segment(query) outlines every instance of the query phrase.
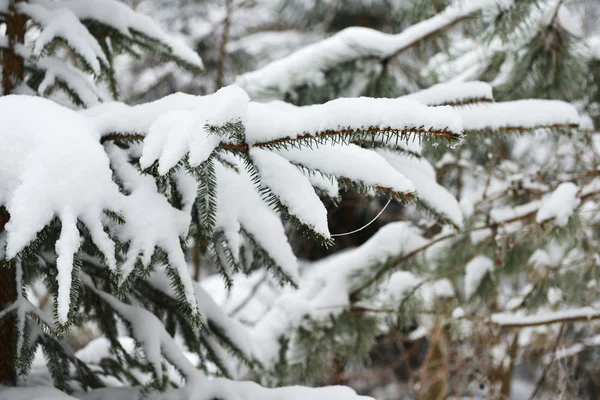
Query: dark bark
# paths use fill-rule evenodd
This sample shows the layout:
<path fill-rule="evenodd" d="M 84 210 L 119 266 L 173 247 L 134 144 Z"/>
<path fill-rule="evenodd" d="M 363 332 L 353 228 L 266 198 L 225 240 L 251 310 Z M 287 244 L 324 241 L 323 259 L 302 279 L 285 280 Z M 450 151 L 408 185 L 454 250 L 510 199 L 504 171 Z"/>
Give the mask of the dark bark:
<path fill-rule="evenodd" d="M 6 20 L 6 34 L 9 44 L 8 48 L 3 50 L 2 59 L 2 81 L 3 95 L 7 95 L 13 93 L 15 88 L 23 81 L 24 75 L 24 63 L 22 57 L 19 56 L 15 50 L 16 45 L 24 43 L 25 30 L 26 26 L 26 16 L 19 14 L 16 10 L 16 4 L 27 0 L 15 0 L 11 3 L 9 15 Z"/>
<path fill-rule="evenodd" d="M 15 319 L 14 315 L 8 315 L 0 321 L 0 384 L 13 386 L 16 384 L 15 353 L 15 347 L 14 343 L 15 333 Z M 0 310 L 3 310 L 14 302 L 17 298 L 15 269 L 0 266 Z M 4 227 L 9 219 L 9 214 L 0 208 L 0 234 L 4 231 Z"/>
<path fill-rule="evenodd" d="M 3 96 L 13 93 L 15 89 L 24 79 L 24 61 L 15 50 L 16 46 L 24 42 L 26 23 L 26 17 L 18 13 L 16 9 L 16 4 L 27 0 L 13 0 L 10 5 L 10 11 L 6 21 L 6 35 L 10 46 L 2 51 L 2 84 Z M 0 321 L 0 384 L 12 386 L 16 385 L 17 377 L 15 365 L 16 348 L 15 341 L 15 316 L 11 314 Z M 15 268 L 0 267 L 0 311 L 5 309 L 17 300 L 17 293 Z M 0 207 L 0 235 L 4 232 L 5 225 L 9 222 L 10 216 L 4 209 Z"/>

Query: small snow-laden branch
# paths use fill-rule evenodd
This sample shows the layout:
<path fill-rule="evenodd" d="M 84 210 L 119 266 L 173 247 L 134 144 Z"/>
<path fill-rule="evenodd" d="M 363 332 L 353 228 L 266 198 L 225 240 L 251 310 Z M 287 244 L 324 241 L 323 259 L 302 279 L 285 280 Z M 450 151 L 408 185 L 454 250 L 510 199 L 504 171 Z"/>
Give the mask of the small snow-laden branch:
<path fill-rule="evenodd" d="M 400 98 L 415 100 L 429 106 L 440 106 L 447 105 L 455 107 L 491 102 L 494 100 L 492 91 L 492 87 L 489 83 L 477 81 L 461 82 L 442 83 L 434 85 L 426 89 L 403 96 Z"/>
<path fill-rule="evenodd" d="M 494 7 L 497 2 L 493 0 L 461 0 L 455 2 L 440 13 L 429 19 L 416 24 L 395 35 L 383 33 L 372 29 L 355 27 L 348 28 L 333 36 L 318 43 L 306 47 L 285 58 L 273 62 L 258 70 L 241 75 L 235 83 L 246 89 L 252 98 L 271 99 L 281 99 L 287 93 L 303 85 L 321 85 L 324 81 L 325 73 L 342 64 L 363 59 L 375 59 L 384 60 L 394 57 L 425 39 L 440 32 L 473 15 L 486 7 Z"/>
<path fill-rule="evenodd" d="M 73 15 L 84 24 L 99 24 L 112 33 L 113 39 L 120 40 L 115 33 L 140 44 L 149 39 L 156 42 L 156 50 L 163 55 L 168 56 L 188 68 L 194 70 L 199 70 L 203 68 L 202 60 L 196 52 L 181 42 L 171 37 L 152 19 L 131 9 L 127 4 L 113 0 L 96 0 L 92 2 L 84 2 L 77 0 L 63 0 L 59 1 L 41 0 L 34 0 L 29 2 L 40 8 L 46 9 L 48 13 L 57 12 L 64 14 L 68 12 Z M 80 40 L 70 35 L 69 40 Z"/>
<path fill-rule="evenodd" d="M 86 288 L 92 291 L 106 302 L 125 321 L 129 324 L 134 338 L 143 347 L 145 358 L 152 367 L 158 379 L 162 380 L 162 355 L 174 366 L 181 372 L 186 379 L 197 375 L 197 370 L 185 356 L 175 341 L 168 333 L 161 322 L 156 316 L 146 309 L 123 303 L 111 295 L 96 288 L 94 284 L 87 275 L 83 275 L 82 281 Z"/>
<path fill-rule="evenodd" d="M 92 71 L 97 77 L 101 72 L 101 68 L 107 68 L 109 63 L 107 57 L 96 39 L 81 22 L 77 16 L 68 8 L 48 9 L 41 5 L 22 2 L 17 4 L 19 11 L 30 17 L 42 27 L 40 35 L 36 38 L 32 52 L 33 56 L 38 57 L 43 56 L 47 49 L 58 40 L 63 41 L 81 60 L 86 67 Z"/>
<path fill-rule="evenodd" d="M 505 328 L 518 328 L 545 325 L 568 322 L 585 322 L 600 319 L 600 308 L 588 306 L 588 307 L 577 308 L 566 310 L 542 313 L 535 315 L 522 315 L 511 313 L 499 313 L 491 315 L 489 321 L 494 324 L 498 325 Z"/>
<path fill-rule="evenodd" d="M 581 119 L 575 107 L 566 102 L 551 100 L 520 100 L 515 101 L 485 104 L 475 107 L 463 107 L 456 109 L 462 120 L 466 136 L 470 135 L 490 133 L 513 133 L 534 132 L 540 130 L 565 130 L 577 127 Z"/>
<path fill-rule="evenodd" d="M 459 115 L 451 107 L 428 107 L 415 100 L 403 99 L 347 98 L 336 99 L 321 105 L 297 107 L 282 102 L 262 103 L 250 102 L 245 91 L 235 86 L 228 86 L 209 96 L 198 96 L 175 94 L 154 102 L 131 107 L 115 102 L 101 104 L 82 113 L 93 119 L 102 134 L 103 140 L 127 140 L 127 135 L 132 135 L 131 140 L 145 140 L 143 164 L 147 166 L 169 153 L 169 160 L 181 159 L 188 151 L 192 156 L 196 147 L 204 149 L 203 143 L 194 146 L 193 140 L 211 127 L 220 140 L 219 146 L 227 150 L 247 153 L 250 147 L 277 149 L 316 145 L 326 143 L 344 143 L 369 141 L 385 139 L 385 143 L 393 143 L 399 140 L 406 140 L 414 136 L 425 136 L 445 138 L 451 143 L 460 139 L 463 127 Z M 235 137 L 227 137 L 225 125 L 240 122 L 244 131 Z M 205 150 L 204 157 L 194 157 L 194 164 L 199 163 L 211 153 Z M 182 131 L 176 135 L 169 134 L 176 131 Z M 168 164 L 160 170 L 168 170 Z M 169 148 L 161 152 L 162 146 Z"/>
<path fill-rule="evenodd" d="M 315 171 L 340 178 L 347 178 L 354 182 L 360 182 L 368 186 L 384 188 L 403 196 L 416 193 L 415 184 L 405 177 L 399 168 L 395 168 L 383 157 L 375 151 L 365 149 L 353 144 L 343 145 L 334 145 L 326 144 L 310 149 L 284 149 L 275 151 L 289 161 Z"/>

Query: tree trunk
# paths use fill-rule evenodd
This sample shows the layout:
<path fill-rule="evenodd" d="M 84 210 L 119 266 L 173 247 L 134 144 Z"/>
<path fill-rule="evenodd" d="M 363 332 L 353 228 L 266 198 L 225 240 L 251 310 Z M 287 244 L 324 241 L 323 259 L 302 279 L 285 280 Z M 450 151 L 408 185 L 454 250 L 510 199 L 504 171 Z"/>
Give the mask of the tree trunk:
<path fill-rule="evenodd" d="M 3 95 L 7 95 L 13 93 L 15 88 L 24 80 L 24 63 L 22 59 L 15 50 L 16 45 L 24 43 L 25 30 L 26 26 L 26 16 L 19 14 L 16 9 L 16 4 L 27 0 L 14 0 L 10 2 L 9 11 L 9 15 L 6 20 L 6 35 L 8 39 L 8 48 L 3 50 L 2 59 L 2 81 Z"/>
<path fill-rule="evenodd" d="M 16 384 L 15 353 L 15 319 L 14 315 L 10 315 L 0 320 L 0 384 L 13 386 Z M 0 266 L 0 310 L 3 310 L 14 302 L 17 298 L 15 269 Z M 0 234 L 4 232 L 4 227 L 10 218 L 7 212 L 0 208 Z"/>
<path fill-rule="evenodd" d="M 16 4 L 27 0 L 11 0 L 9 7 L 9 14 L 6 20 L 6 35 L 8 39 L 8 47 L 2 51 L 2 94 L 7 95 L 13 93 L 15 89 L 24 80 L 24 62 L 15 50 L 16 45 L 24 43 L 26 23 L 26 17 L 17 12 Z M 12 386 L 16 385 L 17 377 L 15 365 L 16 352 L 15 337 L 15 318 L 12 314 L 0 320 L 0 384 Z M 0 311 L 5 309 L 17 300 L 17 293 L 15 268 L 0 267 Z M 0 234 L 4 233 L 4 227 L 11 217 L 4 209 L 0 207 Z"/>

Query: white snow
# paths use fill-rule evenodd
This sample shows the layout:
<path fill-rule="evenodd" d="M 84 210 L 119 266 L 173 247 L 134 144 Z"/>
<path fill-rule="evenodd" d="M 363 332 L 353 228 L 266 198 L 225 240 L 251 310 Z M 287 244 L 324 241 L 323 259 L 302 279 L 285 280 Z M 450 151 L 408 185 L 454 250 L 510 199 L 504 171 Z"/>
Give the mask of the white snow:
<path fill-rule="evenodd" d="M 298 149 L 294 148 L 278 151 L 278 153 L 290 161 L 323 173 L 362 182 L 366 185 L 384 187 L 400 193 L 415 193 L 414 184 L 404 176 L 401 169 L 394 169 L 381 155 L 353 144 L 344 146 L 336 145 L 321 145 L 312 149 Z"/>
<path fill-rule="evenodd" d="M 554 223 L 559 226 L 565 226 L 573 213 L 580 203 L 580 199 L 578 197 L 578 192 L 579 188 L 573 182 L 563 182 L 552 193 L 552 194 L 542 200 L 542 203 L 536 217 L 538 223 L 554 218 Z"/>
<path fill-rule="evenodd" d="M 66 324 L 69 305 L 69 291 L 71 284 L 72 259 L 79 247 L 79 234 L 76 224 L 78 219 L 87 225 L 95 242 L 104 253 L 109 267 L 116 268 L 114 246 L 102 229 L 99 222 L 105 209 L 119 212 L 121 197 L 117 186 L 112 180 L 108 158 L 99 142 L 99 133 L 89 121 L 75 112 L 44 99 L 27 96 L 5 96 L 0 99 L 0 142 L 5 143 L 0 149 L 0 203 L 5 205 L 12 218 L 6 226 L 7 236 L 6 256 L 13 259 L 56 215 L 62 222 L 62 234 L 56 245 L 59 269 L 58 323 Z"/>
<path fill-rule="evenodd" d="M 298 281 L 298 267 L 296 258 L 286 237 L 284 228 L 279 217 L 266 205 L 253 185 L 250 177 L 244 169 L 243 163 L 233 158 L 229 159 L 239 166 L 240 174 L 218 163 L 215 166 L 217 177 L 217 199 L 216 230 L 223 230 L 230 244 L 232 251 L 237 251 L 241 243 L 240 232 L 241 227 L 248 232 L 269 255 L 292 281 Z"/>
<path fill-rule="evenodd" d="M 293 165 L 282 156 L 269 151 L 253 147 L 250 151 L 250 155 L 259 173 L 262 186 L 268 187 L 287 209 L 293 215 L 310 228 L 325 239 L 331 238 L 327 222 L 327 210 L 315 192 L 309 180 Z"/>
<path fill-rule="evenodd" d="M 490 130 L 518 128 L 539 128 L 555 126 L 578 126 L 580 119 L 577 110 L 571 104 L 559 101 L 549 100 L 520 100 L 516 101 L 483 104 L 473 107 L 456 108 L 463 121 L 464 128 L 467 133 Z"/>
<path fill-rule="evenodd" d="M 41 32 L 34 42 L 33 55 L 39 57 L 46 46 L 57 38 L 63 39 L 90 66 L 96 75 L 99 75 L 101 71 L 101 63 L 108 67 L 108 61 L 102 49 L 96 39 L 80 21 L 78 17 L 68 8 L 48 9 L 38 4 L 30 4 L 25 2 L 18 5 L 19 10 L 30 17 L 42 26 Z"/>
<path fill-rule="evenodd" d="M 426 89 L 403 96 L 400 98 L 416 100 L 428 106 L 449 105 L 459 104 L 470 101 L 478 102 L 481 101 L 493 101 L 492 87 L 489 83 L 477 81 L 471 81 L 469 82 L 460 82 L 442 83 L 434 85 Z"/>
<path fill-rule="evenodd" d="M 474 257 L 466 266 L 465 271 L 465 280 L 464 285 L 465 291 L 465 295 L 467 299 L 471 298 L 476 292 L 485 276 L 489 274 L 491 275 L 493 271 L 494 265 L 493 261 L 489 258 L 482 255 Z"/>
<path fill-rule="evenodd" d="M 187 213 L 177 209 L 170 205 L 166 198 L 158 192 L 156 184 L 152 177 L 141 175 L 128 161 L 128 156 L 115 145 L 111 144 L 105 148 L 111 159 L 111 164 L 115 169 L 126 190 L 130 191 L 130 195 L 122 197 L 121 208 L 126 224 L 112 227 L 122 241 L 130 243 L 127 258 L 121 267 L 123 282 L 132 271 L 136 262 L 140 256 L 144 266 L 148 266 L 157 245 L 167 253 L 169 262 L 177 271 L 185 290 L 185 296 L 192 310 L 196 310 L 196 303 L 191 278 L 180 242 L 180 237 L 186 237 L 191 221 L 191 216 Z M 147 217 L 152 214 L 152 218 Z"/>
<path fill-rule="evenodd" d="M 595 307 L 588 307 L 576 308 L 551 312 L 547 312 L 534 315 L 522 315 L 511 313 L 498 313 L 491 316 L 491 322 L 500 325 L 515 325 L 519 326 L 538 325 L 557 323 L 561 322 L 564 320 L 576 320 L 581 319 L 583 320 L 600 317 L 600 311 Z"/>
<path fill-rule="evenodd" d="M 533 200 L 535 201 L 514 207 L 509 207 L 495 208 L 490 211 L 490 216 L 494 222 L 501 223 L 506 223 L 512 220 L 517 219 L 536 212 L 539 208 L 541 203 L 539 200 Z"/>
<path fill-rule="evenodd" d="M 414 184 L 416 193 L 419 200 L 432 210 L 447 219 L 455 226 L 460 228 L 463 224 L 463 215 L 459 204 L 455 197 L 445 188 L 437 183 L 435 171 L 429 162 L 423 158 L 418 158 L 394 151 L 383 149 L 378 149 L 377 153 L 381 155 L 388 163 L 405 176 Z"/>
<path fill-rule="evenodd" d="M 130 37 L 135 33 L 141 34 L 164 43 L 169 47 L 174 55 L 191 65 L 202 68 L 202 62 L 198 54 L 183 43 L 166 34 L 158 25 L 154 20 L 133 10 L 124 3 L 113 0 L 97 0 L 91 1 L 69 0 L 54 1 L 46 0 L 34 0 L 30 2 L 43 7 L 48 10 L 68 10 L 80 20 L 93 19 L 118 31 L 125 36 Z"/>
<path fill-rule="evenodd" d="M 384 131 L 388 128 L 399 131 L 417 129 L 424 132 L 435 131 L 445 131 L 454 136 L 458 136 L 462 131 L 462 121 L 456 112 L 450 107 L 428 107 L 414 100 L 360 97 L 362 98 L 339 98 L 320 105 L 297 107 L 280 102 L 266 103 L 267 104 L 251 102 L 248 107 L 248 117 L 245 124 L 246 128 L 247 142 L 253 144 L 284 138 L 295 138 L 307 134 L 313 135 L 317 134 L 326 135 L 328 131 L 361 131 L 373 127 Z"/>
<path fill-rule="evenodd" d="M 221 140 L 226 140 L 218 135 L 207 132 L 203 127 L 207 125 L 219 127 L 228 123 L 233 123 L 244 119 L 248 99 L 244 91 L 234 86 L 228 86 L 209 96 L 183 97 L 186 101 L 179 104 L 176 97 L 170 97 L 171 102 L 167 101 L 168 98 L 151 103 L 135 107 L 128 113 L 130 118 L 135 116 L 137 110 L 141 118 L 149 122 L 148 130 L 132 129 L 129 133 L 147 132 L 144 142 L 144 147 L 140 163 L 143 168 L 147 168 L 158 159 L 159 163 L 159 173 L 165 174 L 174 166 L 189 152 L 189 161 L 191 166 L 196 166 L 206 160 Z M 190 110 L 178 109 L 180 104 L 194 107 Z M 171 106 L 173 110 L 162 108 L 163 105 L 167 107 Z"/>
<path fill-rule="evenodd" d="M 414 289 L 418 286 L 421 281 L 412 273 L 408 271 L 397 271 L 390 275 L 390 277 L 380 286 L 378 298 L 385 302 L 390 304 L 393 308 L 397 308 Z"/>

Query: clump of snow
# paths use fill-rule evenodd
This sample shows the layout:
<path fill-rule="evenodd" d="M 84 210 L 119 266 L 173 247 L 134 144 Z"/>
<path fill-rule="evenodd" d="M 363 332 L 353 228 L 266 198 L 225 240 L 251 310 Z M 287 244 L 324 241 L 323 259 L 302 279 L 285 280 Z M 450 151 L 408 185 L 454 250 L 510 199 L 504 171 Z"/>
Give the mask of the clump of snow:
<path fill-rule="evenodd" d="M 412 93 L 400 98 L 416 100 L 430 106 L 444 105 L 448 104 L 451 105 L 458 104 L 469 101 L 493 101 L 492 87 L 489 83 L 477 81 L 471 81 L 469 82 L 460 82 L 442 83 L 434 85 L 426 89 Z"/>
<path fill-rule="evenodd" d="M 293 165 L 283 157 L 270 151 L 254 148 L 250 150 L 250 155 L 260 175 L 261 185 L 269 188 L 282 204 L 287 207 L 289 212 L 321 236 L 327 239 L 331 238 L 327 223 L 327 210 L 315 192 L 309 180 Z"/>
<path fill-rule="evenodd" d="M 578 112 L 571 104 L 559 101 L 549 100 L 520 100 L 516 101 L 504 102 L 486 104 L 475 107 L 464 107 L 457 109 L 463 121 L 465 132 L 518 128 L 530 128 L 547 127 L 555 125 L 569 125 L 578 126 L 580 119 Z"/>
<path fill-rule="evenodd" d="M 393 168 L 385 158 L 375 152 L 365 149 L 353 144 L 345 146 L 335 145 L 321 145 L 312 149 L 289 149 L 277 151 L 284 157 L 292 162 L 299 164 L 308 168 L 338 177 L 350 179 L 354 181 L 360 181 L 367 185 L 385 187 L 400 193 L 411 193 L 416 191 L 413 183 L 404 176 L 399 168 Z"/>
<path fill-rule="evenodd" d="M 141 34 L 166 44 L 170 49 L 173 55 L 189 64 L 202 69 L 202 62 L 198 54 L 183 43 L 166 34 L 153 19 L 137 12 L 124 3 L 112 0 L 96 0 L 92 2 L 73 0 L 52 1 L 48 0 L 35 0 L 31 2 L 50 11 L 60 11 L 67 10 L 81 20 L 95 20 L 114 29 L 127 37 L 131 37 L 136 33 Z M 70 40 L 76 40 L 70 34 Z"/>
<path fill-rule="evenodd" d="M 104 210 L 120 211 L 123 197 L 113 181 L 108 158 L 99 142 L 100 135 L 95 126 L 82 116 L 51 101 L 35 97 L 14 95 L 0 98 L 0 142 L 5 143 L 0 148 L 0 203 L 5 206 L 12 217 L 6 227 L 7 232 L 6 257 L 13 258 L 36 237 L 37 233 L 50 223 L 55 216 L 59 218 L 62 224 L 61 236 L 56 245 L 58 270 L 59 295 L 58 300 L 58 321 L 62 324 L 66 323 L 70 300 L 71 276 L 73 257 L 80 245 L 79 232 L 76 226 L 78 220 L 86 224 L 95 243 L 105 256 L 109 267 L 116 269 L 114 245 L 105 232 L 100 221 Z"/>
<path fill-rule="evenodd" d="M 376 152 L 383 156 L 386 161 L 410 180 L 414 184 L 419 200 L 432 210 L 448 220 L 455 226 L 460 228 L 463 224 L 463 216 L 458 202 L 454 196 L 445 188 L 437 183 L 435 170 L 428 161 L 422 158 L 417 158 L 385 149 L 380 149 Z"/>
<path fill-rule="evenodd" d="M 266 250 L 270 256 L 290 279 L 295 282 L 298 278 L 298 267 L 296 258 L 286 237 L 284 228 L 279 217 L 275 213 L 263 200 L 252 183 L 251 178 L 244 169 L 242 162 L 233 157 L 228 160 L 238 165 L 239 173 L 218 163 L 214 164 L 217 177 L 217 208 L 215 229 L 223 231 L 228 239 L 232 251 L 238 251 L 241 244 L 240 232 L 242 228 L 252 236 L 262 248 Z"/>
<path fill-rule="evenodd" d="M 452 318 L 456 319 L 460 319 L 464 317 L 466 314 L 465 310 L 461 307 L 458 307 L 454 309 L 452 313 Z"/>
<path fill-rule="evenodd" d="M 551 195 L 543 199 L 542 203 L 536 217 L 538 223 L 554 218 L 554 223 L 559 226 L 565 226 L 573 213 L 580 203 L 580 199 L 578 197 L 578 192 L 579 188 L 573 182 L 564 182 L 557 187 Z"/>
<path fill-rule="evenodd" d="M 40 56 L 45 47 L 57 38 L 61 38 L 80 55 L 92 69 L 97 76 L 101 71 L 101 62 L 107 67 L 108 61 L 100 45 L 95 38 L 81 22 L 73 12 L 67 8 L 48 9 L 38 4 L 31 4 L 24 2 L 18 4 L 19 10 L 30 17 L 42 26 L 42 30 L 40 34 L 36 39 L 33 50 L 33 56 Z"/>
<path fill-rule="evenodd" d="M 480 254 L 474 258 L 466 265 L 465 274 L 465 294 L 466 298 L 471 298 L 476 292 L 485 276 L 493 272 L 494 262 L 489 258 Z"/>
<path fill-rule="evenodd" d="M 396 271 L 383 283 L 380 289 L 380 293 L 379 298 L 383 301 L 391 304 L 391 306 L 395 308 L 399 306 L 412 291 L 418 286 L 421 281 L 412 273 L 407 271 Z"/>

